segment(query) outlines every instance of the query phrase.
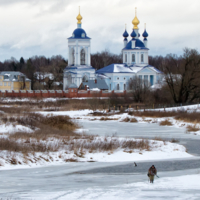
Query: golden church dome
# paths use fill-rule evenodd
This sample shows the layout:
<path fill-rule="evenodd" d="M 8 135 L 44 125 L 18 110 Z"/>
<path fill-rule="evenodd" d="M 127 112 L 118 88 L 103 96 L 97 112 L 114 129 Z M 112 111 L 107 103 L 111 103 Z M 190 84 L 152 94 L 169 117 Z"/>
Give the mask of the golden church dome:
<path fill-rule="evenodd" d="M 132 22 L 132 23 L 134 26 L 133 30 L 134 29 L 138 29 L 138 26 L 140 22 L 137 17 L 137 8 L 135 8 L 135 17 Z"/>
<path fill-rule="evenodd" d="M 76 19 L 79 21 L 76 23 L 81 24 L 82 16 L 80 14 L 80 5 L 79 8 L 79 13 Z"/>

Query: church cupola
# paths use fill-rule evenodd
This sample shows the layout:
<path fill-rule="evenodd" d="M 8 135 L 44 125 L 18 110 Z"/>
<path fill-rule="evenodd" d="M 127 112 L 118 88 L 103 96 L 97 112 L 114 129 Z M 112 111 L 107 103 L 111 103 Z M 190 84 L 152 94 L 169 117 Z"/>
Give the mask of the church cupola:
<path fill-rule="evenodd" d="M 129 35 L 126 29 L 126 24 L 125 26 L 125 32 L 123 33 L 124 41 L 124 46 L 125 48 L 128 42 L 127 38 Z"/>
<path fill-rule="evenodd" d="M 82 17 L 80 14 L 80 5 L 79 8 L 79 13 L 76 19 L 77 19 L 78 23 L 77 21 L 77 28 L 81 28 L 81 26 L 82 22 L 81 22 L 83 18 Z"/>
<path fill-rule="evenodd" d="M 146 22 L 145 24 L 144 33 L 141 35 L 145 38 L 144 39 L 143 41 L 145 46 L 147 49 L 147 40 L 148 34 L 146 30 Z"/>
<path fill-rule="evenodd" d="M 131 34 L 132 39 L 133 39 L 137 36 L 134 30 L 134 28 Z"/>
<path fill-rule="evenodd" d="M 135 37 L 137 36 L 134 30 L 134 28 L 131 34 L 132 39 L 131 42 L 131 48 L 135 48 L 136 42 Z"/>
<path fill-rule="evenodd" d="M 139 30 L 138 26 L 140 22 L 138 18 L 137 17 L 137 8 L 135 8 L 135 17 L 132 21 L 133 27 L 134 25 L 133 30 L 134 30 L 136 34 L 136 38 L 137 40 L 139 35 L 138 30 Z"/>

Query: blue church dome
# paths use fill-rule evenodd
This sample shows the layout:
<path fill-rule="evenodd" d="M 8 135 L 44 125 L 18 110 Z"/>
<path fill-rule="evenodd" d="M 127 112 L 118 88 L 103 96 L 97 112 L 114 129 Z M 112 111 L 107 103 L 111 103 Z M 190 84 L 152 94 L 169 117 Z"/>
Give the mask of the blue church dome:
<path fill-rule="evenodd" d="M 91 38 L 87 37 L 87 35 L 84 29 L 80 28 L 76 28 L 78 29 L 75 29 L 72 35 L 73 36 L 69 38 L 71 39 L 75 38 L 84 39 L 89 39 Z"/>
<path fill-rule="evenodd" d="M 147 36 L 148 38 L 148 33 L 145 31 L 147 30 L 145 30 L 142 36 L 146 38 Z"/>
<path fill-rule="evenodd" d="M 136 48 L 139 49 L 137 48 L 143 49 L 147 49 L 142 41 L 138 39 L 132 39 L 136 41 L 135 44 L 135 48 Z M 123 49 L 132 49 L 132 41 L 133 40 L 129 41 L 125 48 Z"/>
<path fill-rule="evenodd" d="M 136 34 L 134 30 L 133 30 L 131 34 L 132 39 L 133 38 L 136 37 Z"/>
<path fill-rule="evenodd" d="M 123 32 L 123 37 L 125 37 L 125 38 L 129 36 L 128 32 L 125 30 L 124 34 Z"/>

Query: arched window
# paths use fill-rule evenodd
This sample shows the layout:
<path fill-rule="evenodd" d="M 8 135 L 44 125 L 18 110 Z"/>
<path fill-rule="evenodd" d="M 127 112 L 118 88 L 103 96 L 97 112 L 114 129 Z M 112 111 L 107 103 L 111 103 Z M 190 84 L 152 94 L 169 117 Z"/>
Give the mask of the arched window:
<path fill-rule="evenodd" d="M 82 79 L 82 82 L 88 82 L 88 78 L 85 74 Z"/>
<path fill-rule="evenodd" d="M 127 54 L 125 54 L 125 62 L 127 62 Z"/>
<path fill-rule="evenodd" d="M 73 48 L 72 50 L 71 56 L 72 60 L 72 65 L 76 64 L 75 63 L 75 54 L 74 56 L 75 52 Z"/>
<path fill-rule="evenodd" d="M 68 85 L 67 83 L 68 87 L 72 82 L 72 77 L 70 73 L 68 73 L 67 76 L 67 81 Z"/>
<path fill-rule="evenodd" d="M 83 48 L 80 53 L 80 60 L 81 58 L 80 62 L 81 60 L 81 65 L 85 65 L 85 50 Z"/>
<path fill-rule="evenodd" d="M 82 33 L 81 37 L 84 38 L 85 38 L 85 33 Z"/>
<path fill-rule="evenodd" d="M 135 62 L 135 54 L 132 54 L 132 62 Z"/>
<path fill-rule="evenodd" d="M 144 62 L 144 54 L 141 54 L 141 62 Z"/>

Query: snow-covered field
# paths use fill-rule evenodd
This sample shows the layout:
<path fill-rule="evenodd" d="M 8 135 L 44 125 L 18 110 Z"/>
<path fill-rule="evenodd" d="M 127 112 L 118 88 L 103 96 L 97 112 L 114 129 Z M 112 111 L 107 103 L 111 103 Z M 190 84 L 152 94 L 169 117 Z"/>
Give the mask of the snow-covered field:
<path fill-rule="evenodd" d="M 115 172 L 115 170 L 110 174 L 100 174 L 91 173 L 85 174 L 81 172 L 77 173 L 80 166 L 85 170 L 90 169 L 95 162 L 100 169 L 115 163 L 128 163 L 139 162 L 138 169 L 144 162 L 165 162 L 169 159 L 175 162 L 178 160 L 197 159 L 187 152 L 185 147 L 180 144 L 160 141 L 151 139 L 154 136 L 162 136 L 162 132 L 165 132 L 169 139 L 173 134 L 175 138 L 179 137 L 196 138 L 199 140 L 200 133 L 190 134 L 185 134 L 186 127 L 191 123 L 180 122 L 172 118 L 143 118 L 129 115 L 126 113 L 122 114 L 116 113 L 108 118 L 116 120 L 101 121 L 101 116 L 91 116 L 92 110 L 80 110 L 78 111 L 42 112 L 38 112 L 44 115 L 68 115 L 79 123 L 84 126 L 76 132 L 95 135 L 95 128 L 99 130 L 96 133 L 103 133 L 98 135 L 95 140 L 105 140 L 105 129 L 109 129 L 111 134 L 106 138 L 111 139 L 116 137 L 120 140 L 141 140 L 134 138 L 138 138 L 142 125 L 148 129 L 152 137 L 148 137 L 151 147 L 151 151 L 137 149 L 133 151 L 126 149 L 119 149 L 107 152 L 85 152 L 83 156 L 78 156 L 67 150 L 61 150 L 57 152 L 41 153 L 29 154 L 30 160 L 24 161 L 23 155 L 19 153 L 15 154 L 1 151 L 0 156 L 0 170 L 5 170 L 2 176 L 3 181 L 0 185 L 0 198 L 9 199 L 60 200 L 68 199 L 73 200 L 81 199 L 84 200 L 119 200 L 168 199 L 173 200 L 200 199 L 200 184 L 199 180 L 200 176 L 197 169 L 192 172 L 184 171 L 170 172 L 164 172 L 161 168 L 159 172 L 160 178 L 157 177 L 154 184 L 150 184 L 146 175 L 143 171 L 129 174 Z M 32 130 L 28 127 L 16 125 L 15 126 L 11 125 L 0 125 L 2 137 L 17 131 L 31 132 Z M 123 133 L 118 136 L 112 136 L 112 130 L 118 129 L 118 127 L 122 127 Z M 173 124 L 169 127 L 158 126 L 160 122 L 167 119 Z M 22 164 L 17 165 L 12 165 L 6 160 L 13 157 Z M 125 118 L 135 118 L 138 123 L 123 122 Z M 71 163 L 66 163 L 65 160 L 75 159 L 81 162 L 75 164 Z M 190 106 L 188 110 L 197 109 L 199 107 Z M 91 129 L 90 124 L 99 124 Z M 153 132 L 150 127 L 154 126 Z M 104 127 L 101 130 L 101 123 Z M 9 168 L 10 172 L 6 173 Z M 104 186 L 103 179 L 106 183 Z"/>
<path fill-rule="evenodd" d="M 6 151 L 2 151 L 0 154 L 0 161 L 1 169 L 11 169 L 29 167 L 36 167 L 45 165 L 62 164 L 66 162 L 71 160 L 85 162 L 125 162 L 129 161 L 154 160 L 160 160 L 180 158 L 188 158 L 193 156 L 188 154 L 185 147 L 179 144 L 154 140 L 149 140 L 150 144 L 150 150 L 137 149 L 133 150 L 121 148 L 116 149 L 107 151 L 99 152 L 98 151 L 92 152 L 88 150 L 84 151 L 80 157 L 80 150 L 76 153 L 70 150 L 66 147 L 56 152 L 41 153 L 27 154 L 26 159 L 22 153 L 10 153 Z M 38 112 L 44 115 L 67 115 L 75 119 L 79 119 L 83 124 L 84 120 L 92 122 L 94 119 L 98 121 L 101 117 L 91 116 L 92 110 L 81 110 L 77 111 L 71 111 L 49 112 Z M 113 119 L 117 119 L 112 122 L 118 125 L 126 123 L 127 122 L 121 122 L 126 118 L 136 118 L 139 123 L 151 123 L 158 122 L 162 119 L 154 119 L 146 118 L 146 119 L 138 117 L 130 116 L 126 113 L 122 114 L 117 113 L 107 118 Z M 0 125 L 2 137 L 6 137 L 6 134 L 11 134 L 17 131 L 21 131 L 32 132 L 30 128 L 25 126 L 8 124 L 8 125 L 2 124 L 4 125 Z M 105 139 L 103 136 L 99 136 L 93 141 L 97 144 Z M 59 141 L 55 140 L 46 141 L 48 144 L 53 143 L 59 146 Z M 134 140 L 136 141 L 140 139 L 128 138 L 119 138 L 119 137 L 115 139 L 122 140 Z M 87 129 L 81 129 L 83 128 L 77 130 L 78 133 L 87 133 Z M 176 127 L 182 126 L 180 122 L 178 123 L 171 119 Z M 108 140 L 116 138 L 114 137 L 107 137 Z M 11 160 L 14 160 L 15 164 L 13 165 Z M 131 128 L 132 124 L 128 122 Z"/>
<path fill-rule="evenodd" d="M 72 190 L 60 192 L 52 192 L 44 194 L 39 193 L 38 195 L 34 193 L 30 194 L 35 200 L 43 199 L 44 200 L 54 199 L 61 200 L 67 200 L 65 199 L 75 200 L 79 199 L 84 200 L 125 200 L 123 199 L 130 200 L 145 200 L 156 199 L 185 200 L 191 200 L 200 199 L 200 190 L 199 192 L 200 184 L 200 175 L 199 174 L 195 175 L 188 175 L 176 177 L 169 177 L 155 180 L 154 184 L 150 184 L 148 181 L 138 182 L 134 183 L 108 187 L 106 188 L 97 187 L 95 188 L 89 188 L 82 190 Z"/>

